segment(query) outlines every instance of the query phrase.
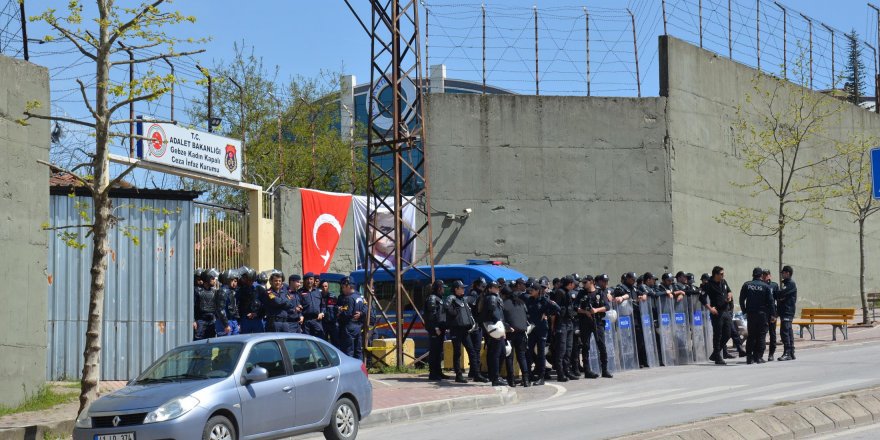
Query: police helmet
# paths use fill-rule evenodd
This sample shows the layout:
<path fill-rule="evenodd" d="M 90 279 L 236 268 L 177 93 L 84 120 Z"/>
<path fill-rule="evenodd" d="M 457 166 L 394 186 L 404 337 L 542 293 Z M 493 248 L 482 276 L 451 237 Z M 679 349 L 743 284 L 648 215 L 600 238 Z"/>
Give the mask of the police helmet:
<path fill-rule="evenodd" d="M 438 290 L 442 290 L 445 286 L 445 284 L 443 280 L 437 279 L 432 284 L 432 291 L 437 292 Z"/>
<path fill-rule="evenodd" d="M 561 284 L 562 286 L 566 286 L 569 284 L 574 282 L 574 280 L 573 278 L 569 276 L 566 276 L 561 279 Z"/>
<path fill-rule="evenodd" d="M 210 282 L 211 279 L 218 278 L 219 274 L 216 269 L 212 268 L 204 271 L 201 275 L 201 277 L 203 282 Z"/>
<path fill-rule="evenodd" d="M 198 268 L 194 270 L 194 278 L 201 278 L 201 276 L 204 271 L 204 269 L 200 268 Z"/>
<path fill-rule="evenodd" d="M 533 283 L 527 283 L 526 285 L 526 289 L 529 290 L 537 290 L 541 289 L 541 288 L 540 284 L 536 282 L 531 282 Z"/>
<path fill-rule="evenodd" d="M 269 280 L 269 271 L 261 271 L 256 277 L 256 281 L 261 284 L 266 284 Z"/>
<path fill-rule="evenodd" d="M 612 309 L 613 310 L 610 310 L 606 311 L 606 319 L 608 319 L 610 323 L 614 324 L 617 320 L 618 316 L 617 311 Z"/>
<path fill-rule="evenodd" d="M 594 278 L 597 282 L 602 281 L 609 281 L 609 277 L 608 275 L 603 273 L 603 274 L 598 275 Z"/>
<path fill-rule="evenodd" d="M 459 280 L 456 280 L 451 283 L 451 288 L 454 289 L 460 288 L 464 288 L 465 286 L 463 282 Z"/>
<path fill-rule="evenodd" d="M 664 273 L 661 277 L 663 282 L 664 281 L 675 279 L 672 273 Z"/>
<path fill-rule="evenodd" d="M 625 278 L 630 279 L 636 280 L 638 277 L 636 273 L 634 272 L 629 272 L 625 274 Z"/>
<path fill-rule="evenodd" d="M 237 270 L 241 279 L 245 279 L 249 281 L 253 281 L 255 278 L 255 272 L 250 268 L 246 266 L 242 266 L 237 269 Z"/>
<path fill-rule="evenodd" d="M 505 285 L 506 283 L 506 282 L 505 278 L 501 277 L 500 277 L 496 279 L 496 282 L 500 285 Z"/>
<path fill-rule="evenodd" d="M 505 335 L 505 329 L 503 321 L 499 321 L 495 323 L 486 323 L 485 328 L 489 336 L 495 339 L 502 339 Z"/>
<path fill-rule="evenodd" d="M 513 350 L 510 341 L 506 341 L 505 350 L 505 356 L 507 357 L 511 356 Z"/>
<path fill-rule="evenodd" d="M 685 277 L 686 277 L 686 273 L 682 271 L 678 271 L 675 276 L 676 278 Z"/>
<path fill-rule="evenodd" d="M 482 288 L 486 286 L 486 280 L 482 277 L 480 277 L 473 281 L 473 286 L 476 287 Z"/>
<path fill-rule="evenodd" d="M 500 284 L 496 281 L 491 281 L 487 284 L 487 288 L 496 288 L 500 287 Z"/>
<path fill-rule="evenodd" d="M 692 284 L 694 281 L 695 277 L 693 273 L 688 273 L 687 272 L 686 277 L 688 281 L 688 282 Z"/>
<path fill-rule="evenodd" d="M 538 284 L 543 288 L 545 288 L 549 287 L 549 279 L 545 277 L 543 277 L 539 280 Z"/>
<path fill-rule="evenodd" d="M 576 273 L 573 273 L 571 276 L 572 279 L 576 282 L 580 280 L 580 275 Z"/>
<path fill-rule="evenodd" d="M 279 277 L 283 280 L 285 279 L 283 271 L 282 271 L 278 269 L 272 269 L 268 274 L 269 280 L 273 277 Z"/>
<path fill-rule="evenodd" d="M 220 274 L 218 280 L 219 280 L 221 284 L 228 285 L 233 277 L 233 272 L 231 269 L 227 269 Z"/>
<path fill-rule="evenodd" d="M 594 277 L 591 275 L 587 275 L 580 279 L 581 282 L 585 282 L 594 281 Z"/>
<path fill-rule="evenodd" d="M 710 278 L 709 274 L 707 273 L 703 273 L 701 276 L 701 281 L 708 281 Z"/>

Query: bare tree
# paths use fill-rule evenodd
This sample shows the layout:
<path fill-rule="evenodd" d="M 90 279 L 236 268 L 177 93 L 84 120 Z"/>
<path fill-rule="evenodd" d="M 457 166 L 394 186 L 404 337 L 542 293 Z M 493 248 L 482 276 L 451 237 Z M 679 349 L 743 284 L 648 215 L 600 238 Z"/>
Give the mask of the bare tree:
<path fill-rule="evenodd" d="M 829 210 L 845 213 L 850 215 L 858 225 L 859 253 L 860 257 L 859 276 L 860 297 L 863 314 L 863 323 L 869 324 L 868 305 L 865 287 L 865 249 L 864 245 L 865 229 L 865 223 L 868 218 L 880 210 L 880 205 L 873 198 L 872 189 L 870 152 L 873 147 L 877 145 L 880 139 L 859 135 L 855 135 L 845 142 L 839 142 L 835 144 L 836 157 L 828 163 L 828 174 L 835 183 L 832 189 L 832 195 L 841 201 L 841 206 L 828 206 Z"/>
<path fill-rule="evenodd" d="M 62 39 L 67 41 L 84 57 L 95 65 L 95 85 L 92 91 L 81 80 L 77 80 L 82 100 L 91 117 L 83 120 L 58 115 L 50 116 L 36 112 L 44 103 L 29 101 L 21 123 L 26 124 L 28 119 L 45 119 L 64 122 L 88 128 L 94 133 L 94 152 L 87 152 L 89 161 L 72 168 L 60 170 L 78 181 L 91 192 L 93 215 L 79 227 L 85 229 L 93 242 L 90 270 L 89 312 L 87 325 L 81 385 L 80 412 L 97 398 L 100 375 L 101 335 L 106 272 L 109 247 L 108 232 L 119 222 L 111 205 L 110 190 L 133 170 L 132 165 L 111 180 L 109 165 L 109 144 L 111 139 L 128 138 L 133 136 L 125 130 L 117 131 L 116 127 L 128 125 L 133 122 L 127 115 L 120 119 L 114 119 L 114 114 L 131 103 L 156 100 L 167 92 L 176 79 L 173 75 L 160 75 L 151 71 L 142 77 L 123 82 L 115 81 L 111 76 L 111 67 L 141 64 L 198 53 L 203 51 L 176 52 L 174 46 L 182 40 L 168 36 L 166 26 L 195 21 L 195 17 L 185 16 L 178 12 L 164 11 L 160 8 L 171 0 L 156 0 L 142 3 L 136 7 L 120 7 L 112 0 L 95 0 L 96 18 L 83 20 L 83 3 L 78 0 L 70 0 L 64 17 L 57 15 L 56 9 L 49 9 L 33 19 L 45 22 L 53 31 L 53 35 L 45 36 L 46 40 Z M 116 55 L 125 50 L 144 55 L 132 58 Z M 89 179 L 75 172 L 80 168 L 87 168 L 90 173 Z"/>

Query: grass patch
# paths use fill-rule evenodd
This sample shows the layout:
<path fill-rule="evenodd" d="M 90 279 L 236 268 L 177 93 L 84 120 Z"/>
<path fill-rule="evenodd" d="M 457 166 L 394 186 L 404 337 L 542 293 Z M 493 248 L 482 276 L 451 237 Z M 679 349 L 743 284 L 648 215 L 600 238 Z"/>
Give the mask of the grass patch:
<path fill-rule="evenodd" d="M 48 386 L 43 386 L 32 396 L 20 405 L 16 407 L 12 407 L 0 406 L 0 416 L 24 412 L 44 410 L 55 406 L 61 404 L 69 403 L 77 400 L 78 396 L 77 392 L 61 393 L 51 390 Z"/>
<path fill-rule="evenodd" d="M 748 408 L 750 409 L 746 409 L 742 411 L 745 413 L 755 413 L 755 411 L 756 410 Z"/>
<path fill-rule="evenodd" d="M 787 406 L 792 405 L 795 403 L 791 401 L 780 401 L 773 404 L 776 406 Z"/>
<path fill-rule="evenodd" d="M 401 367 L 393 366 L 386 366 L 375 366 L 370 368 L 369 371 L 370 374 L 423 374 L 428 372 L 428 368 L 419 368 L 408 366 Z"/>
<path fill-rule="evenodd" d="M 80 382 L 64 382 L 58 385 L 62 386 L 60 387 L 71 389 L 80 390 L 81 386 Z"/>

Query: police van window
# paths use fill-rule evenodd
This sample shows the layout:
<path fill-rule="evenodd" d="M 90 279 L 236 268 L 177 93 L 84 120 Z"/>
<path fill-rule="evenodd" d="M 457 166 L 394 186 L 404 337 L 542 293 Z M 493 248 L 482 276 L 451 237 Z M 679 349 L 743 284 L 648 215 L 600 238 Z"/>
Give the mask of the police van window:
<path fill-rule="evenodd" d="M 266 369 L 268 373 L 268 378 L 282 376 L 286 374 L 286 369 L 283 361 L 283 357 L 279 345 L 274 341 L 266 341 L 257 344 L 252 348 L 248 356 L 245 366 L 245 371 L 249 373 L 254 367 L 262 367 Z"/>

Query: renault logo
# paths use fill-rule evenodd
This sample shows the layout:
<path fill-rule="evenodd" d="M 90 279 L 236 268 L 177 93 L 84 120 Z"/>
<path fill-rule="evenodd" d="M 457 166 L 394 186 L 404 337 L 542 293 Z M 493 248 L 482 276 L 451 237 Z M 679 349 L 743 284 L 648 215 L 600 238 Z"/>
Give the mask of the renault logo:
<path fill-rule="evenodd" d="M 112 423 L 114 427 L 118 427 L 121 421 L 121 418 L 118 416 L 116 416 L 112 419 Z"/>

